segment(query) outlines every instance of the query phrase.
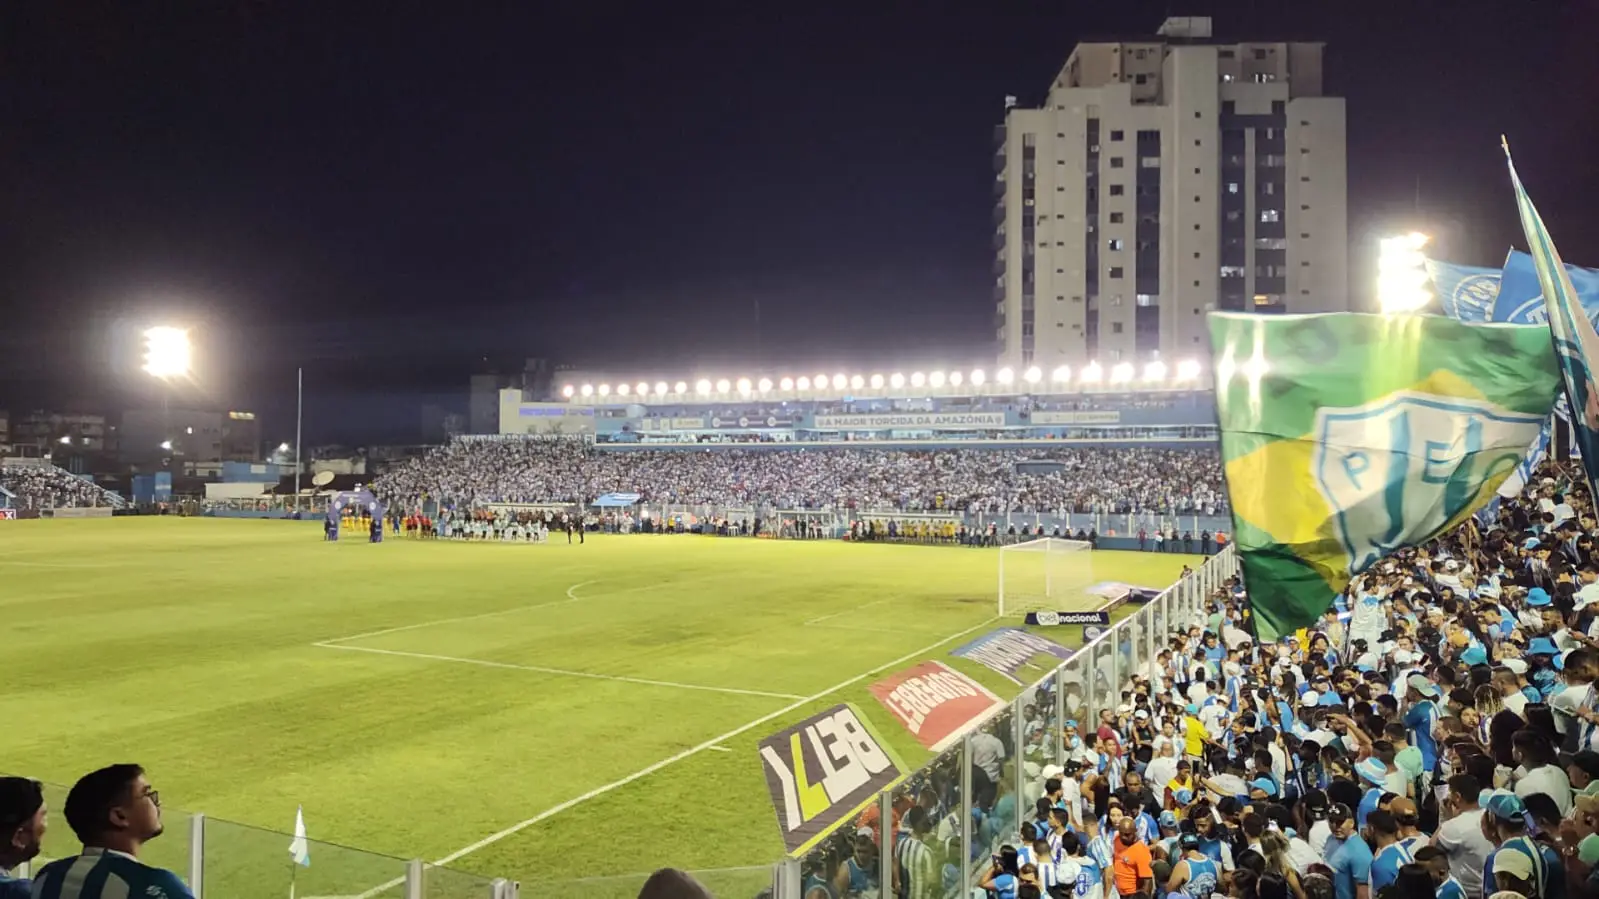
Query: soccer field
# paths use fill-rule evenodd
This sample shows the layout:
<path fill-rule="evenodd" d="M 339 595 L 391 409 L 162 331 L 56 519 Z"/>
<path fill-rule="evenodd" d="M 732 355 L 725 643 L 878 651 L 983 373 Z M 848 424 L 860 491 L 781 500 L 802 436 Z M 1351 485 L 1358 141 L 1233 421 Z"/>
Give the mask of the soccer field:
<path fill-rule="evenodd" d="M 0 523 L 0 619 L 5 622 L 6 687 L 0 698 L 0 769 L 63 784 L 109 761 L 143 763 L 174 820 L 181 809 L 286 832 L 303 804 L 311 838 L 523 881 L 525 896 L 569 892 L 547 882 L 615 877 L 619 893 L 638 890 L 633 874 L 664 866 L 703 869 L 771 864 L 784 853 L 755 745 L 762 737 L 833 703 L 852 701 L 911 766 L 928 755 L 866 691 L 871 682 L 926 657 L 944 660 L 1008 699 L 1020 691 L 991 670 L 947 655 L 957 643 L 995 627 L 995 550 L 670 536 L 592 537 L 586 545 L 517 546 L 404 540 L 323 544 L 318 523 L 164 518 Z M 1193 556 L 1100 552 L 1093 554 L 1093 578 L 1164 587 Z M 258 839 L 275 876 L 287 877 L 287 837 Z M 75 849 L 57 800 L 48 855 Z M 182 826 L 169 824 L 168 849 L 151 858 L 183 869 Z M 1079 646 L 1078 628 L 1056 628 L 1049 636 Z M 595 880 L 576 893 L 609 893 Z M 711 884 L 723 896 L 742 888 Z"/>

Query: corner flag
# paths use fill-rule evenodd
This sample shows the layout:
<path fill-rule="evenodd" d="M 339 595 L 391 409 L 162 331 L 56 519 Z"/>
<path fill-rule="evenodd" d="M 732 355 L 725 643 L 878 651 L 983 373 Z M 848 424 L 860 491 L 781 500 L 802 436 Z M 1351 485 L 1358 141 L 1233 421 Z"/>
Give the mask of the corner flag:
<path fill-rule="evenodd" d="M 303 867 L 309 867 L 311 863 L 308 840 L 303 815 L 303 808 L 297 808 L 294 836 L 289 847 L 290 854 L 296 864 Z"/>

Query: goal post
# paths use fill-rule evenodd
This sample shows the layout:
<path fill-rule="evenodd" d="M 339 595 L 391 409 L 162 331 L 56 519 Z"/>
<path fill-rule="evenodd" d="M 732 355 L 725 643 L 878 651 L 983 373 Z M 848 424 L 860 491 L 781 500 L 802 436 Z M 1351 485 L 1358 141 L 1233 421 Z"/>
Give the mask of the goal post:
<path fill-rule="evenodd" d="M 1068 610 L 1082 603 L 1086 596 L 1085 589 L 1094 582 L 1089 542 L 1056 538 L 1040 538 L 1001 547 L 999 554 L 998 593 L 998 615 L 1024 615 L 1027 611 Z"/>

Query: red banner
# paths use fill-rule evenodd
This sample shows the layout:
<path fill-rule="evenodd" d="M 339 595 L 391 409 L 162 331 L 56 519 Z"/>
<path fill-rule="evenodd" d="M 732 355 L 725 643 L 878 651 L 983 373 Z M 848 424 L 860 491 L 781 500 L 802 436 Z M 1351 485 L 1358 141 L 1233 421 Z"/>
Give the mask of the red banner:
<path fill-rule="evenodd" d="M 943 750 L 971 723 L 1004 703 L 1000 698 L 972 679 L 940 662 L 928 661 L 894 675 L 871 686 L 870 691 L 922 745 L 935 752 Z"/>

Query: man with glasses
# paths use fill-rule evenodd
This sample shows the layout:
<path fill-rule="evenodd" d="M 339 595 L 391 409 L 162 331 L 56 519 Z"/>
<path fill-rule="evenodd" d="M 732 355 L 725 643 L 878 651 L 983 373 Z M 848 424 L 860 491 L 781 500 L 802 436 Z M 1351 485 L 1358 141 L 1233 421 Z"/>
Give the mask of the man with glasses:
<path fill-rule="evenodd" d="M 28 899 L 30 892 L 30 881 L 11 877 L 9 872 L 36 857 L 39 853 L 47 824 L 46 817 L 47 813 L 42 788 L 38 782 L 18 777 L 0 777 L 0 899 Z"/>
<path fill-rule="evenodd" d="M 163 833 L 159 793 L 150 786 L 140 765 L 120 764 L 98 770 L 82 777 L 69 793 L 64 808 L 65 819 L 84 846 L 80 855 L 54 861 L 40 869 L 33 885 L 32 899 L 115 899 L 122 896 L 143 899 L 192 899 L 192 893 L 174 873 L 139 862 L 138 855 L 143 845 Z"/>

